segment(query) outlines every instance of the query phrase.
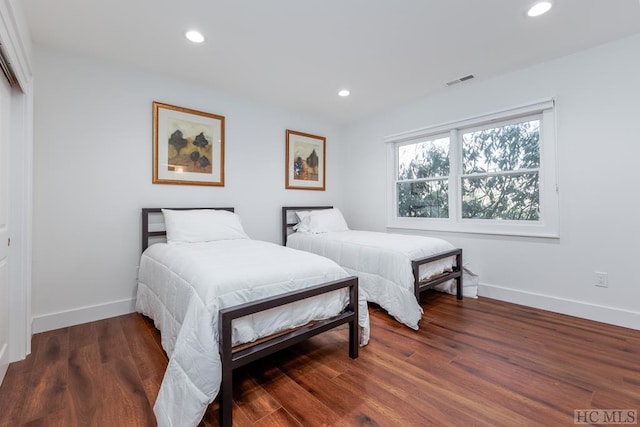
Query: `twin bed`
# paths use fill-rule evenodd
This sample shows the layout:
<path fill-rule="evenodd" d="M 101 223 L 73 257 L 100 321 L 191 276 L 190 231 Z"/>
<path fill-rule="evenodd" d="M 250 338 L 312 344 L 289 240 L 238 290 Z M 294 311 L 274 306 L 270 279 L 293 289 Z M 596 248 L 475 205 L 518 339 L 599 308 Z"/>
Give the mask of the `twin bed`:
<path fill-rule="evenodd" d="M 359 278 L 360 291 L 367 301 L 378 304 L 397 320 L 413 329 L 417 329 L 423 312 L 419 303 L 421 292 L 434 287 L 445 291 L 452 291 L 454 283 L 457 299 L 463 299 L 462 250 L 444 240 L 430 237 L 354 230 L 349 229 L 339 210 L 329 206 L 282 207 L 282 243 L 289 247 L 314 253 L 334 260 L 349 273 Z"/>
<path fill-rule="evenodd" d="M 143 209 L 142 216 L 143 251 L 140 263 L 136 310 L 153 319 L 155 325 L 161 332 L 162 345 L 170 360 L 154 408 L 159 426 L 194 426 L 199 423 L 207 407 L 220 391 L 220 425 L 232 425 L 232 370 L 245 364 L 320 333 L 344 324 L 349 324 L 349 354 L 352 359 L 358 357 L 358 346 L 368 343 L 369 323 L 366 301 L 358 293 L 357 278 L 350 276 L 334 262 L 314 254 L 290 249 L 271 243 L 252 240 L 245 235 L 237 215 L 227 210 Z M 151 240 L 165 236 L 165 231 L 150 230 L 149 216 L 163 214 L 167 243 L 149 244 Z"/>
<path fill-rule="evenodd" d="M 358 358 L 358 345 L 366 345 L 369 339 L 369 322 L 367 301 L 378 303 L 397 319 L 415 329 L 422 313 L 418 295 L 425 289 L 455 281 L 458 299 L 462 298 L 462 252 L 438 238 L 425 249 L 423 239 L 382 233 L 355 232 L 345 233 L 334 232 L 337 210 L 326 207 L 316 208 L 287 206 L 283 210 L 283 238 L 288 247 L 250 239 L 244 232 L 239 218 L 231 208 L 146 208 L 142 210 L 142 253 L 140 264 L 136 310 L 152 319 L 161 333 L 162 345 L 170 360 L 154 408 L 158 425 L 196 426 L 209 405 L 220 393 L 220 425 L 232 425 L 232 372 L 235 368 L 343 324 L 349 324 L 349 357 Z M 296 218 L 294 223 L 286 219 L 293 213 Z M 155 238 L 167 241 L 152 245 Z M 293 226 L 298 232 L 288 235 Z"/>

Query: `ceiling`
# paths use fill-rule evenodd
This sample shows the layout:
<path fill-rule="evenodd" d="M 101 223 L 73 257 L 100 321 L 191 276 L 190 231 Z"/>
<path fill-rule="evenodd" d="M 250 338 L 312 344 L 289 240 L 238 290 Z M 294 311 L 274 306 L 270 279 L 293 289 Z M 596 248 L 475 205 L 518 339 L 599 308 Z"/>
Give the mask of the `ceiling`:
<path fill-rule="evenodd" d="M 33 42 L 117 63 L 143 71 L 161 74 L 276 107 L 309 113 L 344 123 L 367 117 L 392 107 L 464 85 L 635 34 L 640 33 L 640 2 L 636 0 L 557 0 L 550 13 L 534 19 L 526 17 L 526 11 L 534 0 L 121 0 L 98 1 L 78 0 L 21 0 Z M 184 32 L 196 28 L 204 34 L 207 42 L 197 45 L 187 41 Z M 445 83 L 473 73 L 475 79 L 449 87 Z M 341 99 L 336 93 L 343 88 L 351 89 L 351 97 Z"/>

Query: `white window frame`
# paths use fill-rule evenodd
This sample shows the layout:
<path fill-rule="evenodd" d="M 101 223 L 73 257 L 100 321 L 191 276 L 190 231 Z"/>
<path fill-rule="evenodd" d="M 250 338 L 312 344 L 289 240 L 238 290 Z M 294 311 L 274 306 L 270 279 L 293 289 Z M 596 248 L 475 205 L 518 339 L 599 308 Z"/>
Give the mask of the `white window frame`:
<path fill-rule="evenodd" d="M 387 146 L 388 178 L 387 205 L 387 227 L 391 228 L 519 236 L 553 238 L 559 238 L 559 191 L 556 155 L 556 132 L 555 99 L 548 99 L 542 101 L 448 123 L 389 136 L 384 139 Z M 461 211 L 462 198 L 461 191 L 461 168 L 462 144 L 458 134 L 492 123 L 501 124 L 521 118 L 530 118 L 538 115 L 540 119 L 540 162 L 539 171 L 540 219 L 536 221 L 521 221 L 474 219 L 463 219 Z M 448 133 L 450 137 L 449 214 L 449 218 L 411 218 L 398 216 L 397 186 L 398 178 L 398 147 L 404 145 L 426 139 L 440 136 Z"/>
<path fill-rule="evenodd" d="M 427 138 L 418 138 L 407 141 L 400 142 L 395 145 L 395 167 L 396 165 L 394 180 L 395 178 L 394 187 L 397 192 L 397 182 L 420 182 L 443 181 L 447 181 L 447 185 L 451 185 L 451 176 L 453 173 L 451 169 L 452 165 L 451 160 L 451 150 L 453 146 L 451 140 L 451 136 L 450 132 L 431 135 Z M 449 175 L 433 176 L 422 178 L 399 180 L 397 178 L 399 174 L 398 168 L 399 162 L 399 148 L 402 146 L 414 144 L 431 140 L 436 140 L 443 138 L 449 138 L 449 156 L 450 166 Z M 451 191 L 450 188 L 448 194 L 449 214 L 451 217 Z M 442 220 L 445 218 L 430 218 L 435 220 L 436 219 Z M 396 195 L 396 201 L 397 199 L 397 193 Z"/>

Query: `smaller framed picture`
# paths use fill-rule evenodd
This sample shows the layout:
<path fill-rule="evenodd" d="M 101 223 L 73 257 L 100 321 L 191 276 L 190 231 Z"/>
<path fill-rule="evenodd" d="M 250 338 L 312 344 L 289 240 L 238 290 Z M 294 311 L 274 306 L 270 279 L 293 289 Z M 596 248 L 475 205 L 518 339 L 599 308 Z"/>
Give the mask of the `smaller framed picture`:
<path fill-rule="evenodd" d="M 224 186 L 224 154 L 225 118 L 222 116 L 156 102 L 153 103 L 153 183 L 216 186 Z"/>
<path fill-rule="evenodd" d="M 325 190 L 326 152 L 326 138 L 319 136 L 298 132 L 291 130 L 286 130 L 286 189 Z"/>

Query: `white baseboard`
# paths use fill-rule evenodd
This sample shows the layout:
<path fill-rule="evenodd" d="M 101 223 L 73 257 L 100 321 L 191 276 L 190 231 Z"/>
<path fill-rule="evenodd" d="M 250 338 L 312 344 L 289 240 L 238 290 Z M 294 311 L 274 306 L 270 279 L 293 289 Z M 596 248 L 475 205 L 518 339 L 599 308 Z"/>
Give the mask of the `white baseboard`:
<path fill-rule="evenodd" d="M 581 301 L 562 299 L 556 297 L 487 284 L 479 283 L 478 288 L 478 295 L 480 296 L 578 317 L 633 329 L 640 330 L 640 312 L 598 305 Z M 99 320 L 130 313 L 135 311 L 135 298 L 131 298 L 114 302 L 37 316 L 32 319 L 32 333 L 37 333 Z M 0 361 L 6 349 L 6 345 L 0 352 Z M 0 379 L 4 376 L 0 364 Z"/>
<path fill-rule="evenodd" d="M 76 325 L 130 313 L 135 311 L 135 298 L 122 300 L 64 311 L 36 316 L 32 317 L 32 333 L 37 333 Z"/>
<path fill-rule="evenodd" d="M 577 317 L 638 330 L 640 330 L 640 312 L 599 305 L 581 301 L 563 299 L 552 296 L 528 292 L 519 290 L 481 283 L 478 288 L 478 292 L 479 296 L 513 303 Z"/>

